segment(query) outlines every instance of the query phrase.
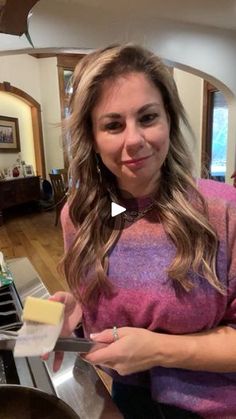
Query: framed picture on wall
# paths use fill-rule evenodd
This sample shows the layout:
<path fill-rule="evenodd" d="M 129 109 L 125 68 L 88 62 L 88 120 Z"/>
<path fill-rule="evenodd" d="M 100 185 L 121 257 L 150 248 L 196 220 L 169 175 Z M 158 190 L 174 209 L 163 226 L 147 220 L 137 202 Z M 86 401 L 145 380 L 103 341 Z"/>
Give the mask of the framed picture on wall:
<path fill-rule="evenodd" d="M 8 152 L 6 153 L 13 152 L 19 152 L 20 150 L 19 126 L 18 122 L 18 118 L 11 117 L 5 116 L 0 116 L 0 153 L 3 152 Z"/>

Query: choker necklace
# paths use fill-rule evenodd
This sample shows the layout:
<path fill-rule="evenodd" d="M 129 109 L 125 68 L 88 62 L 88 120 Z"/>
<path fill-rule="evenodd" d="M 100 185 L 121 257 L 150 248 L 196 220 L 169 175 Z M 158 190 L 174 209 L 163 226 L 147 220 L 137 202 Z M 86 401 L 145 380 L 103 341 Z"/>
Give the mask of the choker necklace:
<path fill-rule="evenodd" d="M 153 209 L 155 205 L 155 202 L 152 202 L 151 204 L 142 210 L 132 211 L 126 211 L 123 213 L 122 214 L 123 219 L 131 223 L 136 221 L 140 219 L 147 213 Z"/>

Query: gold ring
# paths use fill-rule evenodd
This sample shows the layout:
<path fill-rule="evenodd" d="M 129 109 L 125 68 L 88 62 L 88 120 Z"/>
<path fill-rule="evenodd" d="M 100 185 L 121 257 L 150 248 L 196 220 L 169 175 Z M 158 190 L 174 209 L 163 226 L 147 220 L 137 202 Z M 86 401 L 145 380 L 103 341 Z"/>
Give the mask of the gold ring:
<path fill-rule="evenodd" d="M 118 327 L 114 326 L 112 331 L 114 340 L 114 342 L 118 340 L 119 339 L 118 330 L 117 332 L 117 328 Z"/>

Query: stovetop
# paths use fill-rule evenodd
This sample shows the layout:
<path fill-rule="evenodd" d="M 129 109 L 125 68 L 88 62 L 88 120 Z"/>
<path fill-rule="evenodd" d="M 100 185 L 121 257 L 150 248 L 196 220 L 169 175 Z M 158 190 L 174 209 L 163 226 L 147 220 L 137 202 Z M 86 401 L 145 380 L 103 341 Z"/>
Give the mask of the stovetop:
<path fill-rule="evenodd" d="M 10 284 L 12 285 L 7 285 L 0 288 L 0 330 L 13 330 L 15 331 L 19 329 L 21 325 L 20 314 L 22 309 L 14 284 Z M 21 384 L 19 379 L 12 352 L 8 351 L 0 351 L 0 384 Z"/>
<path fill-rule="evenodd" d="M 122 417 L 114 405 L 108 392 L 100 378 L 92 366 L 85 362 L 75 353 L 65 353 L 63 363 L 61 369 L 56 373 L 53 372 L 53 354 L 50 356 L 48 361 L 42 361 L 40 357 L 14 358 L 10 351 L 0 351 L 0 384 L 8 383 L 21 385 L 38 388 L 50 394 L 55 394 L 71 406 L 81 419 L 102 419 L 108 418 L 119 419 Z M 29 295 L 40 298 L 49 298 L 48 292 L 28 258 L 17 258 L 8 261 L 8 265 L 15 281 L 12 285 L 0 288 L 0 328 L 16 330 L 21 326 L 21 313 L 26 297 Z"/>
<path fill-rule="evenodd" d="M 14 358 L 12 352 L 8 351 L 0 351 L 0 384 L 20 384 L 38 388 L 40 383 L 40 388 L 52 394 L 56 394 L 46 369 L 43 362 L 40 358 Z M 7 330 L 18 331 L 22 324 L 21 318 L 22 308 L 22 304 L 18 292 L 14 283 L 0 287 L 0 331 Z"/>
<path fill-rule="evenodd" d="M 14 356 L 13 358 L 12 352 L 6 351 L 0 351 L 0 384 L 20 384 L 20 382 L 17 371 L 14 361 Z"/>
<path fill-rule="evenodd" d="M 22 306 L 14 284 L 13 282 L 12 284 L 4 286 L 0 288 L 0 330 L 18 330 L 21 326 L 21 316 Z"/>

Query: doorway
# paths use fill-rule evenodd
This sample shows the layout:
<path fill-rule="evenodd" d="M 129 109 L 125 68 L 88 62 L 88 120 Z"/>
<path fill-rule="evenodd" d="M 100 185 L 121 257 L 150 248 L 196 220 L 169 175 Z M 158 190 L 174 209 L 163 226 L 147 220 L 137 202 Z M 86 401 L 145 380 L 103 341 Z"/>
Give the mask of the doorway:
<path fill-rule="evenodd" d="M 42 125 L 41 112 L 41 107 L 39 103 L 32 97 L 22 90 L 18 88 L 13 86 L 8 82 L 0 83 L 0 91 L 8 93 L 13 95 L 25 102 L 29 106 L 31 110 L 31 114 L 33 133 L 34 150 L 35 154 L 36 174 L 44 178 L 46 177 L 45 159 L 43 141 Z"/>

